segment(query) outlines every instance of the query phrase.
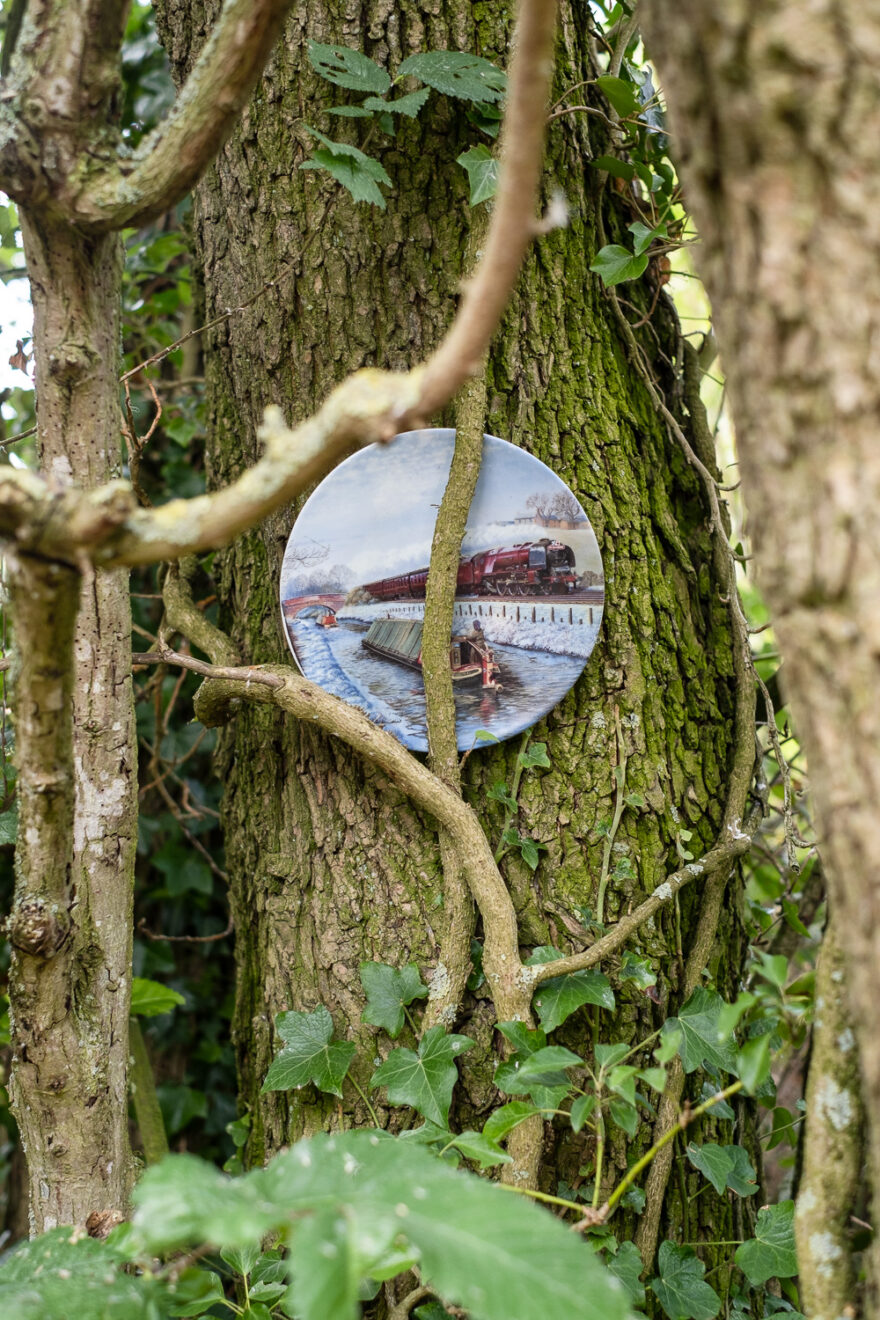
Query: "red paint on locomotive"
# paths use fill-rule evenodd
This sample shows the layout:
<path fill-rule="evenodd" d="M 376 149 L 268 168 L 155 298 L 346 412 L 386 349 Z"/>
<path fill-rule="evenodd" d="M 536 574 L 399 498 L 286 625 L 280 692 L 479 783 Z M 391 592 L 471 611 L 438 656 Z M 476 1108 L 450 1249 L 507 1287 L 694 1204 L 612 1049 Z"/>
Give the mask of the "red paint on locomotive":
<path fill-rule="evenodd" d="M 538 542 L 528 542 L 487 550 L 460 561 L 457 579 L 457 594 L 510 595 L 546 595 L 574 590 L 577 578 L 574 553 L 570 547 L 560 542 L 545 538 Z M 428 569 L 423 569 L 365 584 L 363 589 L 376 599 L 421 599 L 425 598 Z"/>

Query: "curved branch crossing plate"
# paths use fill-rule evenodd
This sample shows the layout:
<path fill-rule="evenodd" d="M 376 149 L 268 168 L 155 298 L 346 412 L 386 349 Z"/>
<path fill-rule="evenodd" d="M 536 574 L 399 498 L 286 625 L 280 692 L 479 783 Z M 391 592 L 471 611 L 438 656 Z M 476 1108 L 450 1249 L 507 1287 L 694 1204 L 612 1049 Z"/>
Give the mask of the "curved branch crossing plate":
<path fill-rule="evenodd" d="M 291 532 L 282 566 L 281 601 L 286 637 L 304 676 L 355 706 L 413 750 L 427 751 L 425 700 L 420 664 L 425 587 L 435 521 L 450 470 L 455 434 L 450 428 L 404 432 L 386 446 L 372 445 L 353 455 L 326 477 L 306 503 Z M 461 549 L 451 647 L 458 745 L 463 750 L 480 743 L 482 730 L 503 741 L 531 726 L 559 702 L 579 677 L 596 641 L 604 607 L 604 579 L 599 548 L 589 520 L 568 487 L 544 463 L 504 440 L 485 435 L 482 466 Z"/>

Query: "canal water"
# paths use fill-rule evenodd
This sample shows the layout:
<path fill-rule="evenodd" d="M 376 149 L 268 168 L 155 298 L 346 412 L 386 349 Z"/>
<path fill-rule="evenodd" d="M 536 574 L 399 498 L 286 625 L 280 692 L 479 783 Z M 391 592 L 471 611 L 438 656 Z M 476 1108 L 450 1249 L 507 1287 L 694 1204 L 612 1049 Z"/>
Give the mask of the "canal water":
<path fill-rule="evenodd" d="M 410 750 L 427 751 L 427 737 L 424 692 L 421 674 L 398 663 L 373 656 L 360 645 L 368 629 L 368 623 L 349 621 L 325 630 L 313 620 L 298 618 L 288 625 L 301 668 L 306 676 L 368 714 L 374 721 L 396 735 Z M 477 730 L 486 729 L 501 740 L 528 728 L 560 701 L 582 671 L 585 658 L 526 649 L 492 642 L 492 649 L 501 668 L 501 692 L 485 692 L 478 686 L 455 691 L 458 746 L 463 750 L 472 747 Z"/>

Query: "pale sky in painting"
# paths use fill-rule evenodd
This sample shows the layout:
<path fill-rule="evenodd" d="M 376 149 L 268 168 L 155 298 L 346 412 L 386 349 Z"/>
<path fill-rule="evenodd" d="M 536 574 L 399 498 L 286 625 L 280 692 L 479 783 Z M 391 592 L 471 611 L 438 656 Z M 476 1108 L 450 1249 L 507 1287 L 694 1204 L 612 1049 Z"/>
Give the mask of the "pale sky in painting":
<path fill-rule="evenodd" d="M 282 599 L 288 594 L 286 580 L 297 572 L 295 547 L 327 546 L 327 554 L 315 568 L 346 565 L 357 584 L 428 565 L 433 529 L 451 463 L 454 433 L 451 429 L 430 429 L 402 434 L 386 446 L 373 445 L 357 453 L 337 467 L 311 496 L 295 524 L 282 575 Z M 527 513 L 526 500 L 530 494 L 569 490 L 548 467 L 525 451 L 496 438 L 485 437 L 481 470 L 463 545 L 463 553 L 472 554 L 481 549 L 552 534 L 573 544 L 579 570 L 601 571 L 601 559 L 592 529 L 574 532 L 530 526 L 497 526 Z"/>

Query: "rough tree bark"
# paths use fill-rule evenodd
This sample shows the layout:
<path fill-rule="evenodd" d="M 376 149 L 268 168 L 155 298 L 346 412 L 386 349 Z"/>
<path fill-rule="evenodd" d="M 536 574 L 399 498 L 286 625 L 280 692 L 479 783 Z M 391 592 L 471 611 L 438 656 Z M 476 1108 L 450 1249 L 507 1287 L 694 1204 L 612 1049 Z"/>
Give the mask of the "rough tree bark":
<path fill-rule="evenodd" d="M 878 795 L 880 791 L 880 709 L 876 697 L 880 667 L 880 457 L 878 453 L 880 294 L 880 184 L 873 145 L 880 130 L 880 17 L 875 6 L 820 1 L 805 8 L 791 0 L 761 6 L 689 0 L 675 9 L 656 3 L 645 6 L 644 29 L 667 94 L 682 176 L 703 243 L 695 256 L 710 293 L 731 396 L 758 579 L 772 613 L 784 661 L 784 683 L 808 759 L 816 820 L 843 947 L 874 1147 L 873 1197 L 880 1198 L 880 1041 L 874 1028 L 880 919 L 876 873 Z M 840 1088 L 850 1096 L 849 1060 L 841 1055 Z M 858 1108 L 853 1094 L 848 1109 L 854 1123 Z"/>
<path fill-rule="evenodd" d="M 626 791 L 643 795 L 644 806 L 625 808 L 613 857 L 631 859 L 632 878 L 611 880 L 604 919 L 611 922 L 652 891 L 674 864 L 679 830 L 694 830 L 694 844 L 710 847 L 720 822 L 731 746 L 734 693 L 731 631 L 713 561 L 704 488 L 664 426 L 622 339 L 613 309 L 587 267 L 599 245 L 600 211 L 614 234 L 631 219 L 624 200 L 600 193 L 586 117 L 566 116 L 552 125 L 545 184 L 566 189 L 572 214 L 570 227 L 545 239 L 531 255 L 488 362 L 486 429 L 534 451 L 572 485 L 591 517 L 604 555 L 608 596 L 603 635 L 580 683 L 539 728 L 554 768 L 524 779 L 520 827 L 547 846 L 536 876 L 509 855 L 504 867 L 517 907 L 522 943 L 583 948 L 577 905 L 595 905 L 604 841 L 596 827 L 614 814 L 615 768 L 626 757 Z M 222 485 L 257 457 L 256 427 L 266 402 L 279 399 L 293 420 L 306 415 L 345 374 L 364 365 L 405 368 L 433 348 L 449 319 L 471 220 L 455 157 L 475 136 L 457 105 L 440 97 L 379 154 L 396 183 L 387 214 L 356 205 L 316 175 L 297 168 L 311 149 L 301 121 L 334 101 L 305 61 L 305 39 L 339 40 L 393 67 L 413 51 L 457 46 L 506 63 L 510 15 L 454 0 L 433 7 L 408 0 L 353 17 L 341 4 L 303 5 L 289 24 L 244 120 L 195 194 L 193 225 L 203 272 L 208 318 L 262 293 L 206 336 L 211 481 Z M 377 1046 L 362 1023 L 361 959 L 417 963 L 434 977 L 447 919 L 434 825 L 343 746 L 265 706 L 247 706 L 221 740 L 227 855 L 237 932 L 238 992 L 235 1033 L 242 1102 L 253 1118 L 249 1158 L 255 1163 L 300 1133 L 336 1123 L 336 1107 L 308 1092 L 259 1094 L 274 1049 L 272 1018 L 282 1009 L 328 1006 L 340 1032 L 362 1045 L 354 1072 L 365 1086 Z M 217 562 L 224 619 L 240 656 L 256 663 L 287 659 L 277 600 L 278 574 L 293 513 L 284 513 L 239 541 Z M 640 933 L 640 946 L 658 968 L 661 1006 L 622 986 L 618 1020 L 601 1026 L 603 1037 L 636 1039 L 656 1026 L 683 990 L 683 960 L 696 929 L 703 895 L 697 885 Z M 672 307 L 661 294 L 651 329 L 640 336 L 669 405 L 706 463 L 715 464 L 688 418 L 677 372 L 681 343 Z M 464 1116 L 477 1117 L 492 1107 L 492 1006 L 478 997 L 467 1008 L 467 1030 L 482 1046 L 462 1060 Z M 186 0 L 159 5 L 160 29 L 179 78 L 195 57 L 215 9 Z M 591 76 L 587 4 L 562 5 L 557 92 Z M 484 790 L 508 772 L 516 747 L 470 757 L 463 786 L 494 838 L 497 823 Z M 727 903 L 707 961 L 723 989 L 735 983 L 743 943 L 732 904 Z M 694 1237 L 710 1220 L 715 1238 L 729 1237 L 728 1208 L 705 1197 L 671 1211 Z M 576 1177 L 586 1155 L 582 1138 L 558 1141 L 549 1131 L 547 1182 Z M 573 1020 L 568 1039 L 586 1049 L 591 1025 L 584 1014 Z M 344 1110 L 362 1123 L 368 1118 L 354 1093 L 346 1091 Z M 612 1145 L 609 1176 L 627 1164 L 624 1141 Z M 684 1174 L 669 1203 L 682 1201 Z"/>

